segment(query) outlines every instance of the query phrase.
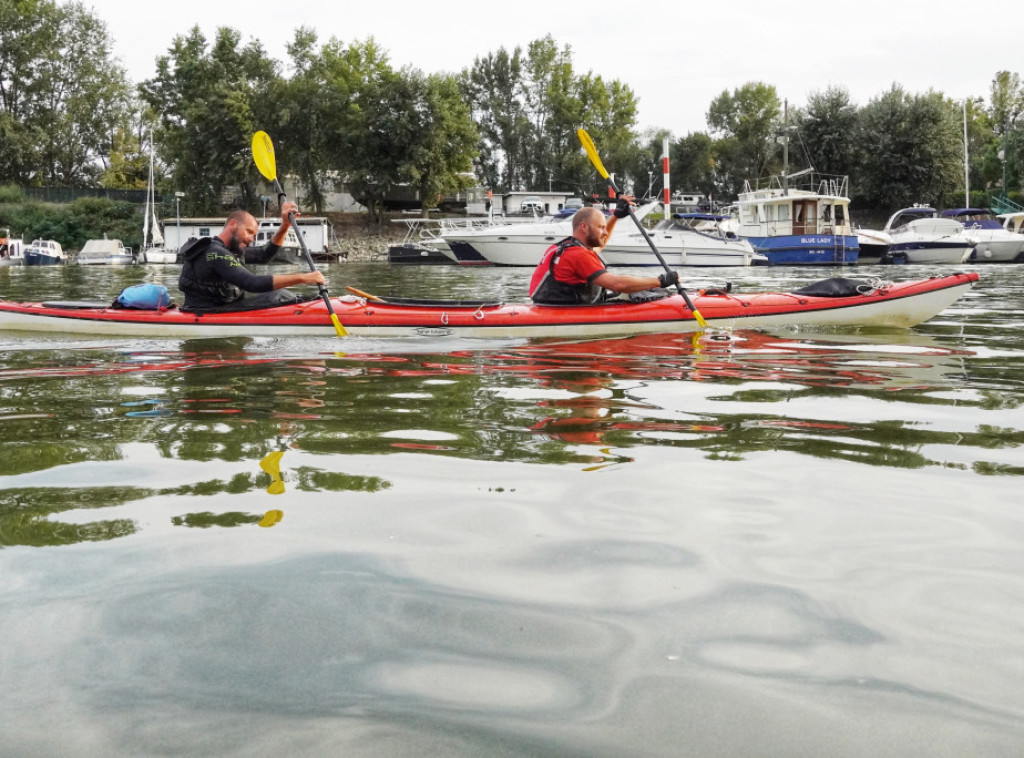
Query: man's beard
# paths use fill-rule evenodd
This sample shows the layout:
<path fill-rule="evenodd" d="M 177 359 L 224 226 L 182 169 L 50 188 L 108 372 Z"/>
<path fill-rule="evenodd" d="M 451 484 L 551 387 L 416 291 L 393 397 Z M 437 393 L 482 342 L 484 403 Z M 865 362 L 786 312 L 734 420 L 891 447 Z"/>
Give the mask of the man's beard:
<path fill-rule="evenodd" d="M 244 256 L 244 252 L 245 248 L 240 244 L 238 237 L 236 233 L 232 233 L 228 242 L 228 249 L 235 255 L 240 257 Z"/>

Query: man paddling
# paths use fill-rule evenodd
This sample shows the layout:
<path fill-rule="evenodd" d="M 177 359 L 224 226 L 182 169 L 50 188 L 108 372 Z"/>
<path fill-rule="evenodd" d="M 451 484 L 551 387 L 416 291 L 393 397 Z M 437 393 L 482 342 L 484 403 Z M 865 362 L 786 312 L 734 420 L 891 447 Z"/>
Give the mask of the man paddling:
<path fill-rule="evenodd" d="M 529 292 L 534 302 L 541 304 L 578 304 L 595 303 L 605 298 L 607 292 L 630 294 L 659 287 L 665 288 L 678 283 L 678 272 L 664 273 L 657 277 L 641 277 L 609 273 L 599 254 L 606 244 L 618 220 L 629 215 L 630 198 L 624 196 L 619 198 L 612 218 L 607 220 L 603 212 L 593 207 L 585 207 L 576 212 L 572 219 L 572 236 L 548 248 L 532 275 Z"/>
<path fill-rule="evenodd" d="M 305 299 L 292 293 L 279 291 L 289 286 L 305 284 L 325 284 L 325 278 L 320 271 L 290 274 L 256 275 L 246 269 L 243 260 L 247 252 L 253 263 L 268 263 L 284 241 L 290 223 L 289 214 L 298 212 L 295 202 L 284 202 L 281 209 L 282 224 L 266 246 L 246 251 L 258 233 L 258 223 L 253 215 L 243 210 L 236 210 L 228 216 L 224 228 L 218 236 L 189 241 L 182 249 L 183 266 L 178 285 L 186 297 L 181 310 L 201 312 L 248 310 L 301 302 Z"/>

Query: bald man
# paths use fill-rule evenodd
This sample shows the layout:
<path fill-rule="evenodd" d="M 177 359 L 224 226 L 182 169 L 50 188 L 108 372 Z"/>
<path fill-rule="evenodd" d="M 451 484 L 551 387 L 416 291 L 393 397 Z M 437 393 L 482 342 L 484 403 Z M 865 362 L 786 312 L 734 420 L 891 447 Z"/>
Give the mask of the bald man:
<path fill-rule="evenodd" d="M 256 275 L 247 270 L 243 264 L 246 249 L 257 236 L 258 223 L 254 216 L 243 210 L 236 210 L 227 217 L 224 228 L 219 235 L 190 241 L 182 249 L 183 266 L 179 280 L 179 287 L 186 296 L 181 310 L 197 312 L 244 310 L 301 302 L 302 298 L 291 293 L 277 291 L 294 285 L 326 283 L 323 274 L 317 271 L 290 274 Z M 281 225 L 267 245 L 250 252 L 250 259 L 257 263 L 268 263 L 284 241 L 290 224 L 289 214 L 298 212 L 294 202 L 284 202 L 281 211 Z M 246 298 L 246 292 L 259 293 Z"/>
<path fill-rule="evenodd" d="M 607 220 L 604 213 L 594 207 L 585 207 L 576 212 L 572 219 L 572 236 L 548 248 L 532 275 L 529 292 L 533 302 L 543 304 L 585 304 L 598 302 L 606 297 L 606 292 L 629 294 L 678 283 L 678 272 L 664 273 L 657 277 L 641 277 L 609 273 L 599 254 L 606 244 L 618 220 L 629 214 L 629 200 L 621 197 L 612 218 Z"/>

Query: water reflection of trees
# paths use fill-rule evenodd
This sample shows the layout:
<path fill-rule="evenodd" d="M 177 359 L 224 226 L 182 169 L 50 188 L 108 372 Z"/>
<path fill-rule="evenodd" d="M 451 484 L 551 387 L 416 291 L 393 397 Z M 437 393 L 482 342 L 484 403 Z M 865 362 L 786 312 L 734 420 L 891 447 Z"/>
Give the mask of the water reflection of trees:
<path fill-rule="evenodd" d="M 1021 447 L 1022 430 L 981 425 L 971 430 L 944 431 L 904 420 L 845 422 L 790 414 L 798 400 L 817 409 L 859 398 L 872 404 L 899 402 L 909 407 L 942 405 L 989 410 L 1018 408 L 1024 400 L 1017 385 L 1002 390 L 1010 365 L 988 355 L 983 361 L 927 338 L 910 338 L 912 350 L 879 352 L 851 343 L 754 335 L 696 346 L 686 337 L 662 335 L 631 339 L 453 351 L 442 354 L 313 354 L 297 357 L 252 348 L 246 341 L 200 341 L 162 350 L 68 349 L 0 352 L 0 433 L 4 434 L 0 476 L 28 475 L 60 466 L 124 460 L 129 443 L 144 443 L 168 460 L 253 462 L 253 472 L 188 482 L 170 488 L 20 488 L 0 493 L 0 544 L 51 544 L 116 538 L 135 530 L 131 520 L 100 521 L 82 527 L 50 520 L 65 510 L 104 507 L 158 495 L 193 497 L 242 494 L 267 487 L 268 480 L 255 464 L 271 450 L 297 449 L 326 463 L 287 470 L 287 486 L 299 491 L 378 491 L 390 485 L 382 478 L 352 476 L 337 470 L 346 455 L 388 455 L 415 450 L 418 454 L 589 467 L 600 462 L 629 460 L 627 450 L 648 445 L 693 448 L 715 458 L 738 459 L 752 452 L 784 450 L 814 457 L 901 468 L 959 465 L 990 475 L 1022 475 L 1022 467 L 990 462 L 951 465 L 928 454 L 929 447 L 954 446 L 993 451 Z M 635 389 L 669 382 L 700 390 L 709 399 L 698 411 L 665 408 Z M 180 515 L 181 525 L 251 523 L 259 515 L 212 510 Z"/>

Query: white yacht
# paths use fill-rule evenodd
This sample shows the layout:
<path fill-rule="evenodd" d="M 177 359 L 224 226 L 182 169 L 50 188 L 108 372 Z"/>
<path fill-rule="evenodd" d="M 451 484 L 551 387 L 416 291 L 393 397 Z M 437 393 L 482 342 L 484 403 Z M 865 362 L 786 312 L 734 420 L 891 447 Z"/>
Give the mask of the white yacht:
<path fill-rule="evenodd" d="M 979 239 L 970 260 L 980 263 L 985 262 L 1000 263 L 1024 261 L 1024 236 L 1006 229 L 988 208 L 957 208 L 943 211 L 941 217 L 954 219 L 963 224 L 968 234 Z"/>
<path fill-rule="evenodd" d="M 967 261 L 978 242 L 978 238 L 967 233 L 962 223 L 951 218 L 941 218 L 935 209 L 925 205 L 917 205 L 897 211 L 889 218 L 883 230 L 892 240 L 888 254 L 895 260 L 903 259 L 910 264 L 958 264 Z"/>
<path fill-rule="evenodd" d="M 443 237 L 456 260 L 482 259 L 494 265 L 507 266 L 535 267 L 549 246 L 571 235 L 571 215 L 561 219 L 549 219 L 533 223 L 505 225 L 446 231 Z M 661 222 L 647 234 L 669 266 L 746 266 L 767 261 L 763 256 L 757 254 L 748 242 L 722 233 L 711 233 L 695 229 L 681 221 L 672 219 Z M 617 267 L 662 266 L 641 232 L 631 221 L 621 219 L 600 255 L 607 265 Z M 658 203 L 648 203 L 637 210 L 638 219 L 648 214 Z"/>

